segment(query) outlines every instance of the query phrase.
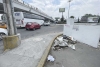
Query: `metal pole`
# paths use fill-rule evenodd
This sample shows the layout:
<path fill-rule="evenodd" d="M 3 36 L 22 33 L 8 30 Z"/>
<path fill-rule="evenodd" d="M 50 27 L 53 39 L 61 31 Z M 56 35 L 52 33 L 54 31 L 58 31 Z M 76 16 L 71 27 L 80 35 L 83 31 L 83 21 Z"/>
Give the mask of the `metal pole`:
<path fill-rule="evenodd" d="M 62 19 L 63 19 L 63 11 L 62 13 Z M 62 21 L 63 21 L 63 20 L 62 20 Z"/>
<path fill-rule="evenodd" d="M 14 17 L 14 8 L 12 4 L 12 0 L 3 0 L 4 12 L 6 16 L 7 20 L 8 28 L 8 34 L 9 36 L 14 35 L 18 34 L 17 33 L 17 30 L 15 24 L 14 20 L 15 22 Z"/>
<path fill-rule="evenodd" d="M 62 13 L 62 19 L 63 17 L 63 11 Z"/>
<path fill-rule="evenodd" d="M 63 13 L 62 11 L 62 15 L 63 17 Z"/>
<path fill-rule="evenodd" d="M 13 22 L 14 32 L 15 36 L 17 33 L 17 29 L 15 20 L 14 15 L 14 8 L 12 3 L 12 0 L 10 0 L 11 2 L 10 2 L 12 14 Z"/>
<path fill-rule="evenodd" d="M 10 26 L 7 20 L 8 20 L 7 15 L 7 7 L 6 0 L 3 0 L 3 4 L 4 10 L 4 15 L 5 19 L 4 19 L 7 25 L 8 34 L 9 36 L 9 31 L 10 33 L 8 26 Z"/>
<path fill-rule="evenodd" d="M 69 6 L 68 13 L 68 17 L 69 19 L 69 14 L 70 6 L 70 2 L 69 0 Z"/>

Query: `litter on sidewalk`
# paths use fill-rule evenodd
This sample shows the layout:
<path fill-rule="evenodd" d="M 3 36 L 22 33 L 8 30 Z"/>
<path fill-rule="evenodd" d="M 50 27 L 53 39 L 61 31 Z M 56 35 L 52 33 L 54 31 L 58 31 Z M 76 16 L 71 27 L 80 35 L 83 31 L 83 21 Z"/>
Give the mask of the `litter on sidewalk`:
<path fill-rule="evenodd" d="M 68 47 L 73 48 L 71 49 L 75 50 L 75 45 L 68 45 Z"/>
<path fill-rule="evenodd" d="M 52 55 L 48 55 L 47 60 L 51 62 L 53 62 L 55 60 L 53 56 Z"/>
<path fill-rule="evenodd" d="M 75 50 L 75 45 L 77 42 L 72 36 L 68 36 L 64 35 L 62 36 L 60 36 L 55 39 L 54 43 L 53 50 L 59 50 L 63 48 L 68 47 L 73 48 L 71 49 Z"/>
<path fill-rule="evenodd" d="M 57 41 L 58 39 L 61 43 L 63 41 L 63 37 L 59 36 L 61 37 L 57 37 Z"/>
<path fill-rule="evenodd" d="M 62 67 L 64 67 L 63 64 Z"/>

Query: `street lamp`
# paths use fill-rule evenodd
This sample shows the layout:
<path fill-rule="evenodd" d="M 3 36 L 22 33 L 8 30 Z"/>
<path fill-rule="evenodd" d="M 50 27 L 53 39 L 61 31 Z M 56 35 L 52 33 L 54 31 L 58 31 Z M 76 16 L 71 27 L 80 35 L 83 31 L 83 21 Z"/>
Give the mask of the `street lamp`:
<path fill-rule="evenodd" d="M 73 0 L 68 0 L 69 4 L 68 14 L 68 18 L 69 18 L 69 14 L 70 6 L 70 2 Z"/>

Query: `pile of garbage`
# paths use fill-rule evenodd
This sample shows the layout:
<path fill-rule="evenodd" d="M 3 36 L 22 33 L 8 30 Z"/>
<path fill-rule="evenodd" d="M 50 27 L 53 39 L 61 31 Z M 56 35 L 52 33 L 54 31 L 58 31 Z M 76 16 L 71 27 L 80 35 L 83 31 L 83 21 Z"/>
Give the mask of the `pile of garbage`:
<path fill-rule="evenodd" d="M 62 35 L 62 36 L 57 37 L 54 42 L 53 44 L 53 48 L 52 46 L 53 50 L 60 50 L 65 48 L 68 47 L 73 48 L 71 49 L 75 50 L 75 44 L 78 42 L 71 36 Z M 55 60 L 55 59 L 52 55 L 48 55 L 47 60 L 47 61 L 54 62 Z M 62 67 L 64 67 L 63 65 Z"/>
<path fill-rule="evenodd" d="M 69 47 L 73 49 L 74 51 L 75 49 L 75 45 L 77 42 L 72 36 L 68 36 L 64 35 L 62 36 L 60 36 L 55 39 L 54 43 L 53 50 L 59 50 L 63 48 Z"/>

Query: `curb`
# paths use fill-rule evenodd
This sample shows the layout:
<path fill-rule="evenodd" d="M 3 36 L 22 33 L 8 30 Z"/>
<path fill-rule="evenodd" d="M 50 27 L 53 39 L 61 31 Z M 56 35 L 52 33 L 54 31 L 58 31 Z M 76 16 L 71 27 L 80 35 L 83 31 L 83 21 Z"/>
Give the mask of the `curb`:
<path fill-rule="evenodd" d="M 37 66 L 38 67 L 44 67 L 45 62 L 50 51 L 52 45 L 54 41 L 58 36 L 63 35 L 61 34 L 60 34 L 55 37 L 53 39 L 49 44 L 45 50 Z"/>
<path fill-rule="evenodd" d="M 55 24 L 58 25 L 66 25 L 64 24 Z"/>

